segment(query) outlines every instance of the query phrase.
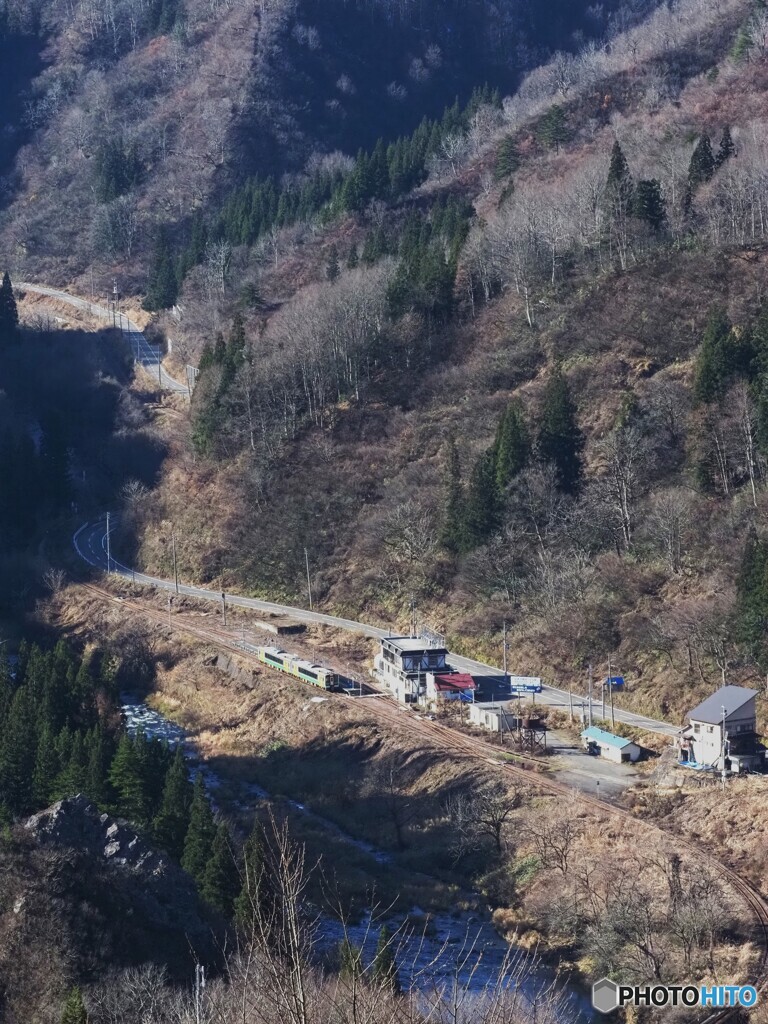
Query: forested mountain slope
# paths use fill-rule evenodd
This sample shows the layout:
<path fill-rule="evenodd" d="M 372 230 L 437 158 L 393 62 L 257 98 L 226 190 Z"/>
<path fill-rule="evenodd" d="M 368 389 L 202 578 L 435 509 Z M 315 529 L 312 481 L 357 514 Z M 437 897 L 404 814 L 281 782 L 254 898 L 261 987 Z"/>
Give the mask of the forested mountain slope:
<path fill-rule="evenodd" d="M 202 373 L 192 408 L 192 443 L 199 461 L 170 467 L 163 486 L 137 514 L 139 557 L 155 570 L 169 570 L 153 523 L 176 523 L 185 574 L 301 601 L 307 548 L 315 591 L 328 605 L 392 623 L 415 598 L 424 615 L 465 645 L 492 654 L 504 619 L 512 625 L 513 668 L 567 681 L 611 657 L 634 681 L 634 701 L 675 716 L 722 676 L 755 683 L 765 663 L 762 629 L 766 611 L 760 526 L 764 503 L 764 273 L 766 153 L 762 141 L 767 74 L 764 11 L 745 1 L 712 6 L 683 0 L 601 48 L 543 65 L 503 104 L 487 93 L 406 144 L 362 155 L 343 171 L 318 212 L 253 182 L 225 210 L 229 260 L 215 287 L 205 264 L 187 272 L 175 331 L 179 355 L 200 362 Z M 423 158 L 415 189 L 402 191 L 400 166 Z"/>
<path fill-rule="evenodd" d="M 341 0 L 112 0 L 107 5 L 81 0 L 69 5 L 48 0 L 6 0 L 6 31 L 33 49 L 37 39 L 45 67 L 26 89 L 23 110 L 6 114 L 15 142 L 28 140 L 5 183 L 6 210 L 0 241 L 15 273 L 64 283 L 94 266 L 97 289 L 103 292 L 115 270 L 125 293 L 146 287 L 146 262 L 161 224 L 179 241 L 188 239 L 191 218 L 219 205 L 231 187 L 250 173 L 299 173 L 333 154 L 332 167 L 382 136 L 388 141 L 413 130 L 424 115 L 436 116 L 458 96 L 465 102 L 474 87 L 486 82 L 508 92 L 521 74 L 557 47 L 573 48 L 586 38 L 602 37 L 656 2 L 639 0 L 630 5 L 547 4 L 521 0 L 396 4 Z M 23 67 L 22 86 L 32 75 Z M 13 63 L 17 76 L 24 62 Z"/>
<path fill-rule="evenodd" d="M 146 305 L 174 338 L 174 358 L 202 370 L 191 411 L 187 456 L 167 462 L 160 487 L 128 491 L 123 552 L 157 571 L 168 571 L 163 523 L 175 522 L 183 574 L 301 602 L 308 554 L 315 595 L 329 606 L 391 623 L 416 599 L 425 616 L 477 651 L 493 652 L 504 619 L 512 625 L 516 668 L 566 680 L 611 656 L 637 683 L 634 699 L 659 713 L 674 712 L 723 674 L 753 682 L 766 667 L 761 625 L 768 617 L 761 524 L 768 433 L 764 277 L 768 18 L 762 2 L 689 0 L 584 14 L 577 24 L 562 11 L 543 25 L 538 7 L 295 3 L 146 9 L 130 34 L 130 7 L 120 7 L 112 21 L 79 6 L 70 30 L 58 33 L 54 9 L 40 9 L 51 43 L 50 81 L 66 63 L 73 85 L 18 160 L 2 236 L 14 262 L 64 279 L 95 263 L 98 281 L 118 271 L 122 288 L 146 288 Z M 517 83 L 526 59 L 507 45 L 516 24 L 530 46 L 568 45 Z M 487 56 L 471 90 L 473 60 L 481 49 Z M 61 197 L 79 218 L 61 215 Z"/>

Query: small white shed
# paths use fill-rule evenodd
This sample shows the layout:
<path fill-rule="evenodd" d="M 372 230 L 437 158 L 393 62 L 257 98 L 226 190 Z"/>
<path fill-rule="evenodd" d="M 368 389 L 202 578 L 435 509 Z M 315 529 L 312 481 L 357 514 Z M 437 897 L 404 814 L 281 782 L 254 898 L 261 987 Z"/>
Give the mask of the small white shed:
<path fill-rule="evenodd" d="M 469 704 L 469 723 L 493 732 L 508 732 L 516 728 L 517 720 L 517 712 L 510 709 L 508 704 L 497 702 L 482 702 Z"/>

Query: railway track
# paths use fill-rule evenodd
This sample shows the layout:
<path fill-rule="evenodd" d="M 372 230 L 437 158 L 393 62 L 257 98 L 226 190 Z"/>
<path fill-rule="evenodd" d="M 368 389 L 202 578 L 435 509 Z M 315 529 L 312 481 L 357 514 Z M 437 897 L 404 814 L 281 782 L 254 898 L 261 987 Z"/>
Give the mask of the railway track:
<path fill-rule="evenodd" d="M 760 971 L 753 983 L 762 997 L 768 992 L 768 901 L 760 892 L 725 863 L 680 836 L 656 824 L 644 821 L 623 808 L 590 795 L 542 774 L 541 770 L 547 763 L 544 759 L 516 752 L 514 756 L 520 763 L 498 760 L 499 749 L 481 739 L 466 736 L 437 722 L 416 715 L 408 709 L 394 702 L 391 696 L 375 687 L 371 687 L 381 699 L 366 701 L 366 709 L 376 718 L 397 728 L 406 728 L 411 735 L 427 740 L 430 745 L 454 756 L 458 754 L 492 767 L 499 773 L 521 779 L 545 793 L 575 801 L 603 815 L 608 814 L 652 834 L 665 836 L 697 860 L 707 865 L 725 881 L 743 900 L 753 913 L 755 928 L 755 941 L 761 948 Z M 263 670 L 264 666 L 253 653 L 243 649 L 237 634 L 215 626 L 205 626 L 183 614 L 174 614 L 171 628 L 232 651 L 245 660 L 255 662 Z M 169 629 L 167 614 L 129 598 L 118 598 L 109 591 L 94 584 L 82 584 L 83 588 L 104 602 L 119 603 Z M 736 1007 L 720 1010 L 704 1019 L 700 1024 L 722 1024 L 733 1019 L 740 1011 Z M 341 695 L 328 694 L 330 699 L 350 699 Z"/>

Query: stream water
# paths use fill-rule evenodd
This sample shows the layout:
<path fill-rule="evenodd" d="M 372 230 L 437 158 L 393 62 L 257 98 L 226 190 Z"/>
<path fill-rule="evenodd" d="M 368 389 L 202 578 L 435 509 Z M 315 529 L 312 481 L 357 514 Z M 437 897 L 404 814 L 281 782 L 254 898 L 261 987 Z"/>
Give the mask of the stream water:
<path fill-rule="evenodd" d="M 514 950 L 494 929 L 485 915 L 468 911 L 430 914 L 414 907 L 406 924 L 402 919 L 388 920 L 402 986 L 420 991 L 427 999 L 439 991 L 460 991 L 463 995 L 480 998 L 500 983 L 521 991 L 531 1005 L 555 984 L 555 972 L 535 958 Z M 148 738 L 160 739 L 173 747 L 182 744 L 192 775 L 202 774 L 213 803 L 223 782 L 199 755 L 185 730 L 136 698 L 124 693 L 121 698 L 126 727 L 131 734 L 141 729 Z M 363 949 L 365 963 L 372 961 L 382 921 L 366 919 L 353 925 L 345 925 L 331 915 L 322 915 L 316 926 L 317 947 L 321 954 L 331 956 L 345 936 Z M 595 1019 L 589 1002 L 581 992 L 558 985 L 559 996 L 557 1018 L 564 1024 Z M 391 855 L 345 833 L 334 823 L 316 814 L 302 804 L 280 797 L 282 802 L 317 822 L 334 834 L 384 864 Z M 251 784 L 246 787 L 246 795 L 269 801 L 273 797 L 258 785 Z"/>

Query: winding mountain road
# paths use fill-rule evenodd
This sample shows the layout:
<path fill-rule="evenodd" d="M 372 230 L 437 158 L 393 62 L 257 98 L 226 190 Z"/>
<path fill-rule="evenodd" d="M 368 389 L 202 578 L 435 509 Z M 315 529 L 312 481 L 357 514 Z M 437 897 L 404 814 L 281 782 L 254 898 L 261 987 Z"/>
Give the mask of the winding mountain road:
<path fill-rule="evenodd" d="M 86 299 L 80 298 L 61 290 L 46 286 L 22 281 L 14 286 L 19 290 L 50 297 L 65 303 L 90 315 L 120 328 L 131 348 L 135 361 L 147 371 L 165 390 L 189 397 L 189 388 L 169 375 L 162 365 L 160 348 L 150 344 L 139 326 L 124 313 L 115 311 Z"/>
<path fill-rule="evenodd" d="M 176 581 L 154 577 L 132 569 L 107 556 L 106 520 L 102 518 L 94 522 L 84 524 L 73 535 L 73 545 L 78 556 L 93 568 L 117 574 L 134 582 L 167 591 L 176 591 Z M 325 625 L 374 639 L 379 639 L 392 635 L 392 631 L 353 620 L 258 599 L 226 593 L 226 604 L 271 614 L 286 615 L 301 623 Z M 679 726 L 615 707 L 615 719 L 627 726 L 667 736 L 676 736 Z M 502 669 L 451 653 L 450 662 L 457 669 L 478 676 L 499 679 L 497 695 L 500 700 L 505 695 Z M 541 694 L 536 696 L 536 701 L 553 708 L 568 709 L 570 701 L 568 692 L 551 686 L 544 686 Z M 178 594 L 221 604 L 222 598 L 221 591 L 179 583 Z M 574 709 L 584 704 L 584 697 L 573 695 Z M 593 713 L 597 716 L 598 702 L 593 700 Z"/>

